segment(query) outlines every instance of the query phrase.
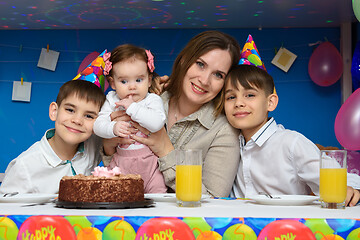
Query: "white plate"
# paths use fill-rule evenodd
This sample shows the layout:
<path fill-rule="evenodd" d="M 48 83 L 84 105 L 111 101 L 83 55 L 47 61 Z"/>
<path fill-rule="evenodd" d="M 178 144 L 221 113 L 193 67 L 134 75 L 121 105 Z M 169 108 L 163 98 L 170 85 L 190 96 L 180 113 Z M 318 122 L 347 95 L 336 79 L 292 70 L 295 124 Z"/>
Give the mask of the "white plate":
<path fill-rule="evenodd" d="M 319 199 L 319 197 L 317 196 L 303 195 L 273 195 L 272 194 L 273 198 L 270 198 L 264 195 L 255 195 L 248 197 L 252 200 L 260 204 L 273 205 L 285 205 L 290 206 L 301 205 L 305 205 L 313 203 L 314 201 Z"/>
<path fill-rule="evenodd" d="M 47 194 L 29 193 L 27 194 L 18 194 L 13 196 L 3 197 L 3 193 L 0 197 L 0 202 L 3 203 L 40 203 L 54 198 L 57 197 L 57 194 Z"/>
<path fill-rule="evenodd" d="M 150 193 L 149 194 L 145 194 L 145 198 L 148 198 L 152 199 L 157 202 L 176 202 L 176 194 L 174 193 L 155 194 L 154 194 Z M 211 196 L 203 194 L 201 200 L 203 200 L 211 198 Z"/>

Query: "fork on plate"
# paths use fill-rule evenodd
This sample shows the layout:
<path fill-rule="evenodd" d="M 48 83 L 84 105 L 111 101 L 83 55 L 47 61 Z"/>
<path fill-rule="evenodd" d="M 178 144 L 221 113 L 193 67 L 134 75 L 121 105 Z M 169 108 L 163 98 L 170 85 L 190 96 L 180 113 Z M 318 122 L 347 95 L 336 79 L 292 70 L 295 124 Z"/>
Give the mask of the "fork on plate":
<path fill-rule="evenodd" d="M 20 193 L 18 192 L 10 192 L 12 193 L 7 193 L 3 194 L 2 198 L 3 197 L 11 197 L 16 195 Z"/>
<path fill-rule="evenodd" d="M 21 206 L 22 207 L 28 207 L 41 205 L 45 205 L 51 203 L 55 203 L 56 201 L 56 199 L 54 198 L 52 199 L 50 199 L 42 202 L 32 203 L 28 203 Z"/>
<path fill-rule="evenodd" d="M 274 199 L 280 199 L 280 197 L 278 197 L 272 196 L 272 195 L 265 192 L 259 192 L 259 195 L 264 195 L 269 198 Z"/>

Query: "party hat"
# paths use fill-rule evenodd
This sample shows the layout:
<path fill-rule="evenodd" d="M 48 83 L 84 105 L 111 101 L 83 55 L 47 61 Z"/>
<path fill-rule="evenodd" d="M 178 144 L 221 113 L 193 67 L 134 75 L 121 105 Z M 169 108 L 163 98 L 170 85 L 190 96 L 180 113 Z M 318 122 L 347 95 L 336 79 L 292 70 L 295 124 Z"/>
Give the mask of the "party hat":
<path fill-rule="evenodd" d="M 241 53 L 241 58 L 239 62 L 239 65 L 253 65 L 262 69 L 266 71 L 265 65 L 264 64 L 260 56 L 259 52 L 251 35 L 249 33 L 249 35 Z M 277 94 L 275 87 L 274 88 L 274 93 Z"/>
<path fill-rule="evenodd" d="M 241 53 L 241 58 L 239 62 L 239 65 L 253 65 L 258 67 L 266 71 L 265 65 L 261 59 L 259 52 L 251 35 L 249 33 L 249 35 Z"/>
<path fill-rule="evenodd" d="M 108 88 L 108 84 L 105 78 L 104 71 L 106 63 L 110 56 L 110 53 L 107 53 L 107 50 L 105 50 L 83 70 L 72 80 L 85 80 L 93 83 L 99 87 L 104 91 Z"/>

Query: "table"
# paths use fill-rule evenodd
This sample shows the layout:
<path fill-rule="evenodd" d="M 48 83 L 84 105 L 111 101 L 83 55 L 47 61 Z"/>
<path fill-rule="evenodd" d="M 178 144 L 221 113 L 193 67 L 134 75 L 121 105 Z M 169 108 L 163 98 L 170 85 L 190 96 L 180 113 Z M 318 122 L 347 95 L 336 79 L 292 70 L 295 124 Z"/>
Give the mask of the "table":
<path fill-rule="evenodd" d="M 325 236 L 338 236 L 330 239 L 360 239 L 360 206 L 338 210 L 322 209 L 319 203 L 301 206 L 288 206 L 260 205 L 250 200 L 238 199 L 204 199 L 200 208 L 183 208 L 177 207 L 174 201 L 156 201 L 154 207 L 146 208 L 122 209 L 68 209 L 56 207 L 54 203 L 50 203 L 43 205 L 29 206 L 25 203 L 0 203 L 0 239 L 14 239 L 19 236 L 23 239 L 132 239 L 146 240 L 181 239 L 187 240 L 196 239 L 244 239 L 248 240 L 265 239 L 315 239 L 321 239 Z"/>

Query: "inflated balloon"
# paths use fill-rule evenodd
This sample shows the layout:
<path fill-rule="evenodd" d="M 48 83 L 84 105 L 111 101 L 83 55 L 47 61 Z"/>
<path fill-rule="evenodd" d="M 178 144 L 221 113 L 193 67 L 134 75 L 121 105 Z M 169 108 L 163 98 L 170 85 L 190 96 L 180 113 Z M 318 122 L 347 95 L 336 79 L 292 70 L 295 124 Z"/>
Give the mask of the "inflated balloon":
<path fill-rule="evenodd" d="M 92 226 L 96 225 L 100 225 L 104 224 L 110 220 L 112 218 L 108 216 L 88 216 L 86 217 L 92 224 Z"/>
<path fill-rule="evenodd" d="M 263 229 L 265 226 L 272 222 L 276 220 L 276 218 L 249 218 L 248 220 L 247 218 L 247 223 L 248 221 L 249 225 L 253 226 L 252 229 L 256 229 L 255 228 L 259 230 Z"/>
<path fill-rule="evenodd" d="M 195 238 L 196 238 L 203 232 L 210 231 L 212 228 L 208 223 L 203 217 L 185 217 L 181 220 L 188 225 L 191 230 L 192 228 L 192 233 L 193 233 Z"/>
<path fill-rule="evenodd" d="M 356 229 L 351 231 L 348 236 L 347 239 L 355 239 L 359 237 L 360 235 L 360 228 L 358 228 Z"/>
<path fill-rule="evenodd" d="M 353 92 L 350 96 L 344 103 L 339 110 L 336 116 L 334 130 L 335 128 L 335 134 L 338 141 L 345 149 L 352 150 L 360 150 L 360 88 Z"/>
<path fill-rule="evenodd" d="M 284 219 L 286 220 L 279 220 L 272 222 L 263 228 L 259 234 L 258 239 L 258 240 L 281 239 L 297 239 L 316 240 L 316 239 L 313 233 L 308 227 L 301 223 L 297 221 L 293 220 L 288 220 Z"/>
<path fill-rule="evenodd" d="M 92 225 L 92 223 L 88 220 L 86 216 L 64 216 L 65 219 L 70 223 L 74 230 L 76 234 L 77 235 L 80 230 L 85 228 L 93 226 Z"/>
<path fill-rule="evenodd" d="M 222 228 L 228 225 L 233 219 L 234 218 L 205 218 L 207 223 L 213 228 L 211 229 L 215 229 Z"/>
<path fill-rule="evenodd" d="M 343 73 L 343 63 L 342 58 L 336 47 L 332 43 L 328 42 L 322 43 L 315 49 L 310 58 L 308 66 L 308 72 L 312 81 L 318 85 L 323 86 L 329 86 L 333 84 L 338 81 Z"/>
<path fill-rule="evenodd" d="M 203 232 L 195 239 L 198 240 L 222 240 L 222 236 L 218 233 L 214 231 L 206 231 L 208 232 Z"/>
<path fill-rule="evenodd" d="M 245 240 L 243 239 L 250 240 L 256 240 L 257 238 L 256 234 L 252 228 L 244 224 L 235 224 L 230 227 L 224 232 L 222 240 Z"/>
<path fill-rule="evenodd" d="M 22 239 L 23 236 L 28 236 L 28 239 L 58 239 L 77 240 L 76 235 L 74 230 L 70 223 L 62 216 L 44 216 L 38 215 L 40 216 L 32 216 L 26 219 L 21 226 L 18 233 L 17 240 Z"/>
<path fill-rule="evenodd" d="M 332 234 L 328 235 L 324 235 L 320 240 L 331 240 L 329 239 L 334 240 L 344 240 L 344 238 L 338 235 Z"/>
<path fill-rule="evenodd" d="M 314 236 L 323 236 L 327 235 L 332 234 L 335 232 L 334 229 L 331 228 L 326 221 L 326 219 L 319 218 L 317 219 L 307 219 L 304 224 L 306 226 L 316 235 Z M 319 239 L 318 237 L 317 239 Z"/>
<path fill-rule="evenodd" d="M 165 217 L 167 218 L 153 218 L 146 221 L 143 225 L 139 227 L 138 231 L 137 231 L 135 240 L 154 239 L 166 239 L 189 240 L 195 240 L 195 237 L 188 225 L 181 220 L 177 218 Z"/>
<path fill-rule="evenodd" d="M 334 231 L 338 233 L 340 232 L 344 232 L 349 230 L 355 225 L 356 221 L 357 220 L 351 219 L 328 219 L 326 220 L 329 225 Z"/>
<path fill-rule="evenodd" d="M 7 217 L 1 217 L 0 220 L 0 229 L 2 229 L 1 232 L 0 239 L 16 239 L 17 236 L 19 231 L 17 226 L 14 221 Z"/>
<path fill-rule="evenodd" d="M 360 87 L 360 41 L 358 41 L 355 48 L 353 55 L 351 69 L 352 81 L 353 89 L 355 90 Z"/>
<path fill-rule="evenodd" d="M 127 221 L 123 220 L 115 220 L 107 225 L 104 229 L 103 231 L 102 240 L 122 239 L 125 240 L 134 240 L 136 236 L 136 233 L 134 229 Z"/>
<path fill-rule="evenodd" d="M 92 227 L 88 227 L 90 228 L 85 228 L 79 231 L 79 233 L 77 235 L 77 240 L 102 240 L 102 233 L 99 229 Z"/>
<path fill-rule="evenodd" d="M 352 0 L 352 5 L 354 13 L 358 21 L 360 21 L 360 0 Z"/>

